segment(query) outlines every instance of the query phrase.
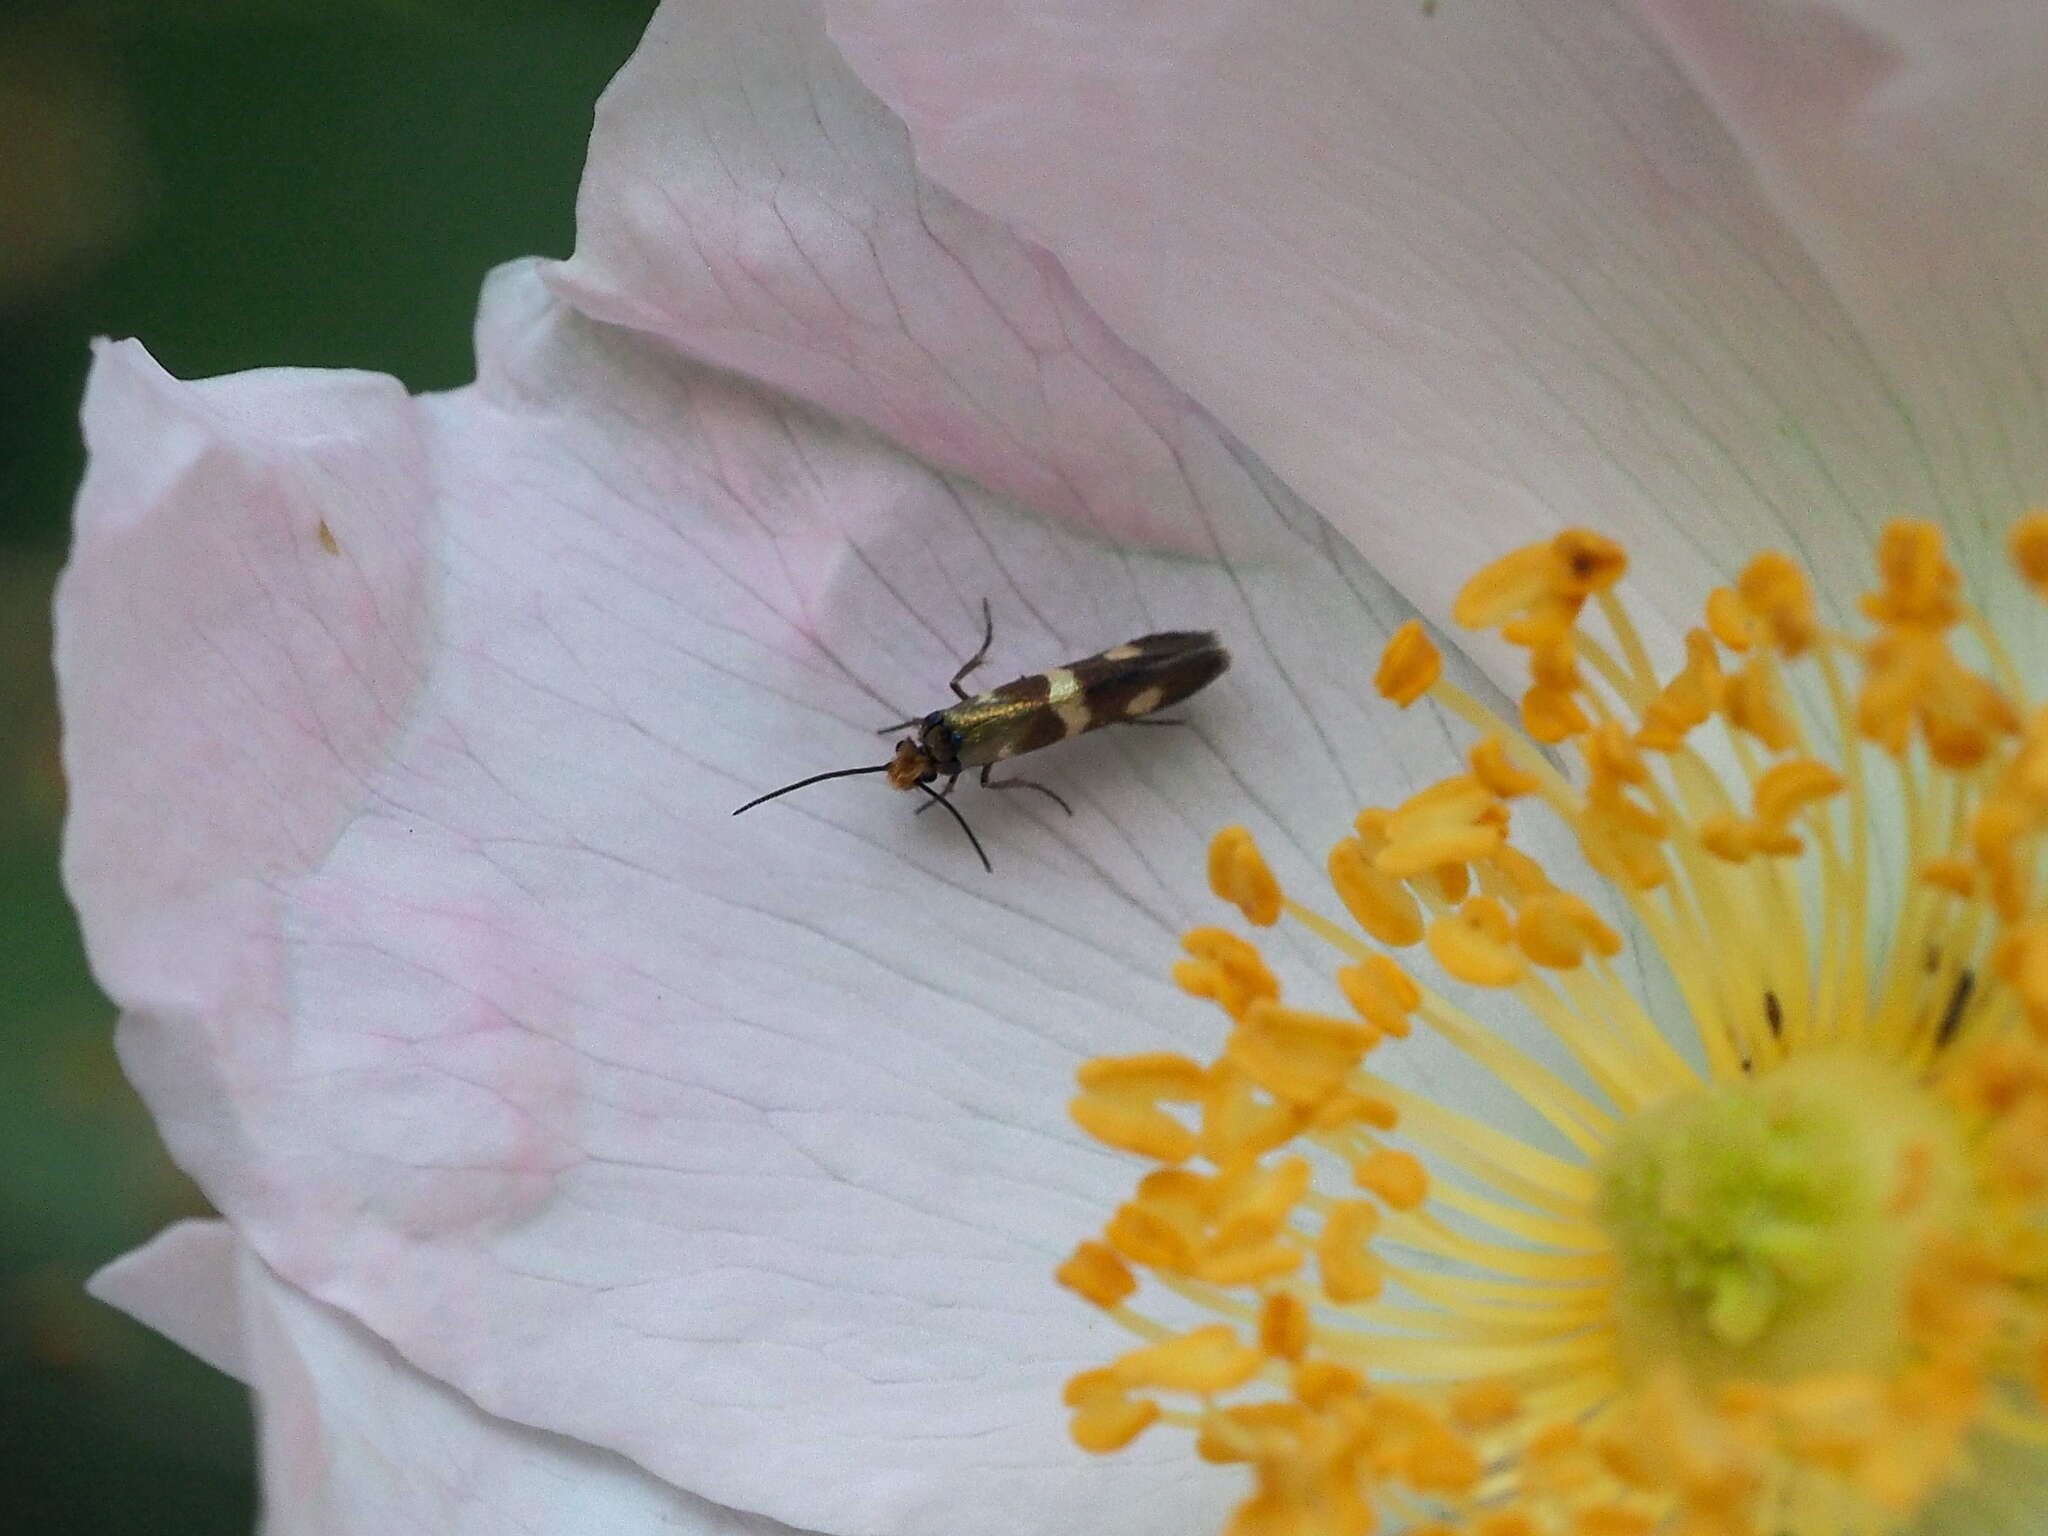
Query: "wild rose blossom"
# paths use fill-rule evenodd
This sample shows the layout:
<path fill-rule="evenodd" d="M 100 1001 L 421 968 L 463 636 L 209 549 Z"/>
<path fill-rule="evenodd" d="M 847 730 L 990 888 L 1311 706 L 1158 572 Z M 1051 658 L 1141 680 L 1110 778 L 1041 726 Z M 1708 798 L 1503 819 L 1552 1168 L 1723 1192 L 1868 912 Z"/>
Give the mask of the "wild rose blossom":
<path fill-rule="evenodd" d="M 1610 1378 L 1551 1355 L 1561 1299 L 1547 1296 L 1514 1370 L 1475 1359 L 1509 1298 L 1395 1249 L 1478 1241 L 1462 1223 L 1503 1221 L 1500 1286 L 1633 1234 L 1660 1253 L 1656 1196 L 1559 1209 L 1561 1120 L 1668 1170 L 1714 1131 L 1644 1116 L 1663 1088 L 1776 1060 L 1768 1007 L 1706 1009 L 1688 979 L 1771 978 L 1784 1029 L 1841 1034 L 1854 967 L 1924 1035 L 1986 1043 L 2027 1012 L 2009 965 L 2014 881 L 1953 842 L 2019 757 L 2041 620 L 2007 562 L 2006 532 L 2048 481 L 2041 394 L 2042 21 L 2017 9 L 1749 2 L 1368 9 L 1343 1 L 980 5 L 671 3 L 599 109 L 573 262 L 514 265 L 486 286 L 473 387 L 413 400 L 388 379 L 280 371 L 181 385 L 130 342 L 103 350 L 85 409 L 92 457 L 58 618 L 74 811 L 66 867 L 133 1079 L 225 1223 L 175 1229 L 103 1275 L 100 1290 L 258 1386 L 269 1516 L 278 1529 L 1000 1531 L 1353 1530 L 1389 1489 L 1485 1535 L 1751 1517 L 1649 1477 L 1532 1503 L 1528 1436 Z M 1253 917 L 1321 886 L 1334 841 L 1356 886 L 1416 827 L 1464 844 L 1450 955 L 1347 1129 L 1363 1192 L 1314 1198 L 1396 1214 L 1302 1229 L 1425 1340 L 1357 1385 L 1268 1299 L 1230 1321 L 1270 1387 L 1395 1412 L 1442 1379 L 1431 1477 L 1292 1451 L 1214 1399 L 1199 1448 L 1157 1429 L 1101 1459 L 1067 1441 L 1062 1388 L 1088 1443 L 1159 1384 L 1047 1271 L 1129 1200 L 1129 1167 L 1065 1119 L 1073 1071 L 1089 1059 L 1205 1061 L 1325 1030 L 1331 935 L 1295 923 L 1256 962 L 1293 1008 L 1229 1039 L 1170 975 L 1179 936 L 1215 925 L 1203 870 Z M 873 758 L 878 723 L 933 706 L 990 597 L 1000 663 L 1022 672 L 1156 627 L 1217 627 L 1238 658 L 1175 741 L 1092 738 L 1045 769 L 1077 809 L 968 803 L 997 866 L 986 878 L 945 826 L 860 783 L 730 822 L 730 807 L 783 779 Z M 1941 682 L 1982 677 L 2013 714 L 1973 772 L 1919 802 L 1854 765 L 1885 755 L 1826 680 L 1799 694 L 1791 649 L 1699 607 L 1776 546 L 1811 580 L 1815 652 L 1848 667 L 1856 593 L 1942 595 L 1977 626 Z M 1907 1429 L 1878 1412 L 1862 1387 L 1804 1448 L 1868 1502 L 1771 1509 L 1800 1533 L 1963 1518 L 1971 1529 L 2030 1529 L 2041 1502 L 2022 1400 L 1923 1396 Z M 1651 816 L 1679 847 L 1784 902 L 1662 931 L 1621 853 L 1525 811 L 1579 792 L 1643 845 Z M 1532 897 L 1547 940 L 1581 936 L 1600 1010 L 1519 1013 L 1474 966 Z M 1896 1121 L 1905 1209 L 1955 1211 L 2012 1165 L 1911 1133 L 1895 1082 L 1827 1113 Z M 1586 523 L 1629 562 L 1627 626 L 1596 639 L 1540 580 L 1550 532 Z M 1784 1263 L 1671 1293 L 1738 1335 L 1767 1318 Z M 1698 749 L 1728 805 L 1663 815 L 1633 762 Z M 1462 654 L 1419 638 L 1481 569 L 1516 601 L 1458 609 L 1506 636 Z M 1440 654 L 1434 706 L 1395 712 L 1370 683 L 1396 633 L 1395 661 Z M 1910 1000 L 1877 984 L 1941 898 L 1957 916 Z M 1683 1380 L 1638 1427 L 1751 1435 L 1779 1406 L 1697 1420 Z M 1890 1245 L 1905 1285 L 1961 1252 L 1947 1220 Z M 1442 707 L 1498 738 L 1475 805 Z M 1731 636 L 1786 662 L 1787 694 L 1744 692 Z M 1510 742 L 1514 726 L 1586 752 L 1580 781 Z M 1554 1466 L 1625 1477 L 1597 1425 Z M 1513 1188 L 1473 1190 L 1456 1172 L 1491 1144 Z M 1796 723 L 1810 753 L 1755 735 L 1757 718 Z M 1407 999 L 1382 951 L 1367 1005 Z M 1941 1089 L 1966 1112 L 1981 1080 L 1947 1067 Z M 1981 1383 L 2027 1380 L 1987 1353 Z"/>

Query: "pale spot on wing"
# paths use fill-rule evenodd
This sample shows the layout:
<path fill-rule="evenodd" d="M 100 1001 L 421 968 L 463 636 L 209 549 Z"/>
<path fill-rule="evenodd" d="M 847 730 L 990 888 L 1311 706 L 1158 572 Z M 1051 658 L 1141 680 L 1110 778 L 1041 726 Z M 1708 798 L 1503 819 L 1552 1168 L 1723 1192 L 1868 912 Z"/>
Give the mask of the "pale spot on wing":
<path fill-rule="evenodd" d="M 1154 687 L 1145 689 L 1131 698 L 1125 708 L 1126 718 L 1135 718 L 1146 715 L 1159 707 L 1164 696 L 1161 689 Z"/>
<path fill-rule="evenodd" d="M 1048 705 L 1062 722 L 1066 736 L 1071 737 L 1087 729 L 1091 721 L 1091 711 L 1074 673 L 1065 667 L 1048 670 Z"/>
<path fill-rule="evenodd" d="M 1101 653 L 1101 659 L 1113 662 L 1121 662 L 1135 659 L 1143 654 L 1141 647 L 1132 643 L 1123 643 Z"/>

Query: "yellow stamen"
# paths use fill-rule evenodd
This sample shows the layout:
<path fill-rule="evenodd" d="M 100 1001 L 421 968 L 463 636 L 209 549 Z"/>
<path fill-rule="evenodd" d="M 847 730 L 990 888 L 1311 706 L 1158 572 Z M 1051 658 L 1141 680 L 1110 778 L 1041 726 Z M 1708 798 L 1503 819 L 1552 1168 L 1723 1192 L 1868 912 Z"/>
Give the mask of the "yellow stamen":
<path fill-rule="evenodd" d="M 1725 708 L 1727 682 L 1711 635 L 1704 629 L 1694 629 L 1687 634 L 1688 663 L 1643 710 L 1643 723 L 1635 738 L 1640 746 L 1660 751 L 1675 751 L 1692 732 Z"/>
<path fill-rule="evenodd" d="M 1507 987 L 1522 979 L 1526 964 L 1514 943 L 1511 922 L 1505 907 L 1494 898 L 1481 896 L 1469 900 L 1454 912 L 1440 916 L 1429 924 L 1426 937 L 1429 952 L 1450 976 L 1476 987 Z"/>
<path fill-rule="evenodd" d="M 1368 934 L 1389 947 L 1400 948 L 1419 942 L 1425 932 L 1421 906 L 1416 894 L 1399 879 L 1378 869 L 1362 840 L 1350 837 L 1332 847 L 1327 868 L 1331 883 L 1348 912 Z"/>
<path fill-rule="evenodd" d="M 2048 837 L 2048 712 L 2018 695 L 2023 676 L 1929 526 L 1896 524 L 1881 539 L 1862 639 L 1824 627 L 1804 571 L 1770 551 L 1710 595 L 1675 670 L 1663 674 L 1616 589 L 1627 562 L 1611 542 L 1572 532 L 1494 562 L 1461 591 L 1454 612 L 1527 653 L 1519 730 L 1450 682 L 1420 625 L 1404 626 L 1383 655 L 1376 684 L 1403 708 L 1427 697 L 1475 732 L 1466 767 L 1392 807 L 1364 807 L 1327 860 L 1341 914 L 1287 896 L 1242 827 L 1211 846 L 1211 887 L 1257 928 L 1287 918 L 1328 949 L 1348 1016 L 1288 1000 L 1255 946 L 1220 928 L 1189 932 L 1174 978 L 1229 1018 L 1215 1061 L 1127 1056 L 1084 1068 L 1073 1117 L 1096 1138 L 1151 1161 L 1133 1194 L 1058 1270 L 1061 1282 L 1139 1336 L 1143 1346 L 1069 1385 L 1077 1443 L 1111 1450 L 1160 1420 L 1194 1432 L 1197 1454 L 1250 1475 L 1229 1536 L 1364 1536 L 1396 1522 L 1416 1536 L 1890 1536 L 1907 1531 L 1943 1489 L 1970 1480 L 1981 1451 L 2048 1456 L 2048 912 L 2039 870 Z M 1513 1117 L 1453 1111 L 1376 1070 L 1414 1034 L 1433 1034 L 1521 1102 Z M 2048 513 L 2031 514 L 2010 538 L 2017 576 L 2048 596 Z M 1584 855 L 1581 867 L 1516 846 L 1523 817 L 1553 816 Z M 1516 1008 L 1536 1040 L 1512 1043 L 1458 1003 L 1458 987 L 1480 989 L 1475 1008 Z M 1193 1329 L 1146 1315 L 1147 1283 L 1220 1322 Z M 1668 987 L 1639 997 L 1634 980 L 1662 968 Z"/>
<path fill-rule="evenodd" d="M 1381 695 L 1404 708 L 1422 697 L 1440 678 L 1442 667 L 1441 655 L 1418 621 L 1410 620 L 1397 631 L 1383 654 L 1375 680 L 1376 688 Z"/>
<path fill-rule="evenodd" d="M 1108 1308 L 1127 1300 L 1137 1290 L 1137 1282 L 1126 1263 L 1106 1244 L 1090 1240 L 1079 1244 L 1071 1256 L 1056 1272 L 1056 1278 L 1064 1285 L 1098 1306 Z"/>
<path fill-rule="evenodd" d="M 1144 1386 L 1166 1393 L 1224 1393 L 1259 1374 L 1265 1357 L 1239 1343 L 1236 1331 L 1224 1323 L 1212 1323 L 1120 1355 L 1110 1369 L 1124 1386 Z"/>
<path fill-rule="evenodd" d="M 1366 1201 L 1343 1201 L 1331 1205 L 1316 1251 L 1324 1295 L 1341 1305 L 1369 1300 L 1378 1295 L 1384 1280 L 1383 1266 L 1367 1245 L 1379 1225 L 1378 1209 Z"/>
<path fill-rule="evenodd" d="M 1178 1056 L 1158 1054 L 1127 1058 L 1100 1058 L 1085 1065 L 1079 1075 L 1083 1092 L 1069 1104 L 1075 1122 L 1099 1140 L 1125 1151 L 1171 1163 L 1184 1161 L 1195 1152 L 1194 1134 L 1180 1121 L 1158 1106 L 1160 1101 L 1196 1102 L 1206 1089 L 1207 1073 L 1198 1064 Z"/>
<path fill-rule="evenodd" d="M 1490 735 L 1475 744 L 1469 756 L 1473 776 L 1497 799 L 1505 800 L 1536 793 L 1542 782 L 1537 776 L 1524 772 L 1515 765 L 1502 738 L 1496 735 Z"/>
<path fill-rule="evenodd" d="M 1267 1355 L 1277 1359 L 1299 1361 L 1309 1346 L 1312 1335 L 1312 1320 L 1306 1305 L 1291 1292 L 1277 1290 L 1268 1294 L 1259 1319 L 1259 1347 Z"/>
<path fill-rule="evenodd" d="M 1354 1166 L 1354 1177 L 1357 1183 L 1377 1196 L 1395 1211 L 1411 1211 L 1419 1208 L 1427 1196 L 1429 1187 L 1427 1176 L 1420 1162 L 1410 1153 L 1381 1147 Z"/>
<path fill-rule="evenodd" d="M 1441 782 L 1407 802 L 1387 818 L 1384 831 L 1386 843 L 1373 857 L 1373 866 L 1381 873 L 1398 880 L 1487 857 L 1504 843 L 1506 832 L 1505 809 L 1476 778 L 1458 778 Z"/>
<path fill-rule="evenodd" d="M 1254 946 L 1225 930 L 1206 928 L 1194 930 L 1183 937 L 1183 947 L 1191 958 L 1174 966 L 1175 981 L 1195 996 L 1214 999 L 1233 1017 L 1241 1017 L 1255 1000 L 1278 997 L 1280 987 Z"/>
<path fill-rule="evenodd" d="M 1067 1405 L 1077 1410 L 1071 1421 L 1071 1431 L 1080 1448 L 1100 1454 L 1122 1449 L 1160 1417 L 1161 1409 L 1155 1401 L 1127 1396 L 1111 1371 L 1105 1370 L 1078 1375 L 1069 1384 L 1064 1397 Z"/>
<path fill-rule="evenodd" d="M 2027 514 L 2016 522 L 2009 544 L 2011 557 L 2022 578 L 2041 596 L 2048 597 L 2048 511 L 2036 511 Z"/>
<path fill-rule="evenodd" d="M 1589 949 L 1609 959 L 1623 949 L 1623 938 L 1605 923 L 1584 899 L 1569 892 L 1553 891 L 1539 895 L 1524 903 L 1517 917 L 1516 941 L 1526 956 L 1537 965 L 1568 970 L 1582 964 Z"/>
<path fill-rule="evenodd" d="M 1238 907 L 1249 922 L 1256 926 L 1273 926 L 1282 911 L 1282 892 L 1248 829 L 1237 825 L 1220 831 L 1212 841 L 1209 854 L 1209 883 L 1214 894 Z"/>
<path fill-rule="evenodd" d="M 1811 588 L 1804 572 L 1786 556 L 1774 551 L 1760 554 L 1745 567 L 1736 590 L 1745 611 L 1767 631 L 1777 652 L 1789 658 L 1797 658 L 1815 644 L 1820 634 Z"/>
<path fill-rule="evenodd" d="M 1747 652 L 1752 646 L 1754 635 L 1753 622 L 1747 605 L 1735 589 L 1723 587 L 1711 591 L 1704 606 L 1704 620 L 1714 639 L 1727 648 L 1738 653 Z"/>
<path fill-rule="evenodd" d="M 1340 969 L 1336 978 L 1347 999 L 1357 1012 L 1384 1035 L 1406 1037 L 1410 1028 L 1408 1017 L 1421 1003 L 1421 994 L 1412 979 L 1385 955 L 1369 954 L 1357 965 Z"/>

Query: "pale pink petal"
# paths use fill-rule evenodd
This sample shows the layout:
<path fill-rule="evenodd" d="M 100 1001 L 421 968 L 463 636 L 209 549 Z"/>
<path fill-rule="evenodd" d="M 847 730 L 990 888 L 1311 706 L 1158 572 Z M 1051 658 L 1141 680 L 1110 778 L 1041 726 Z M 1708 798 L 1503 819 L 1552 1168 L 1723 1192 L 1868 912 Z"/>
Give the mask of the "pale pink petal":
<path fill-rule="evenodd" d="M 228 1223 L 182 1222 L 95 1276 L 94 1293 L 217 1363 L 218 1321 L 230 1323 L 235 1374 L 252 1386 L 260 1436 L 264 1529 L 271 1536 L 382 1536 L 421 1531 L 443 1536 L 498 1536 L 507 1531 L 545 1532 L 550 1536 L 776 1536 L 790 1529 L 719 1508 L 669 1487 L 611 1453 L 491 1417 L 455 1391 L 410 1367 L 372 1334 L 281 1281 L 237 1239 Z M 194 1327 L 194 1313 L 203 1307 L 214 1317 Z"/>
<path fill-rule="evenodd" d="M 1103 317 L 1229 426 L 1427 610 L 1440 613 L 1463 573 L 1511 539 L 1566 523 L 1595 523 L 1628 535 L 1648 590 L 1672 616 L 1693 613 L 1697 585 L 1760 543 L 1787 545 L 1817 568 L 1836 602 L 1864 579 L 1868 529 L 1901 510 L 1943 516 L 1968 533 L 2042 495 L 2048 443 L 2041 374 L 2040 46 L 2048 8 L 1965 6 L 1968 49 L 1939 44 L 1951 8 L 1892 4 L 1869 38 L 1826 22 L 1827 5 L 1660 5 L 1668 33 L 1684 28 L 1701 70 L 1732 101 L 1744 71 L 1762 72 L 1779 113 L 1746 102 L 1738 140 L 1682 71 L 1633 4 L 1359 4 L 1357 0 L 1012 0 L 825 0 L 835 35 L 869 84 L 906 119 L 926 173 L 1050 246 Z M 1910 223 L 1947 176 L 1925 151 L 1947 147 L 1986 111 L 2002 116 L 1978 171 L 2018 132 L 2017 187 L 1977 174 L 1952 206 L 1961 227 L 1929 227 L 1895 247 L 1879 219 L 1859 226 L 1830 201 L 1813 224 L 1792 171 L 1760 175 L 1745 146 L 1775 128 L 1823 196 L 1881 209 L 1896 187 L 1911 194 L 1893 215 Z M 1742 42 L 1745 18 L 1779 8 L 1816 41 L 1768 62 Z M 1980 108 L 1968 60 L 2002 55 L 2014 72 Z M 1905 332 L 1877 336 L 1869 295 L 1915 312 Z M 1816 255 L 1809 236 L 1833 228 L 1855 243 L 1855 281 L 1838 253 Z M 1836 184 L 1843 137 L 1857 183 Z"/>
<path fill-rule="evenodd" d="M 220 1220 L 187 1219 L 169 1226 L 144 1245 L 104 1266 L 90 1278 L 87 1289 L 96 1298 L 131 1315 L 221 1372 L 247 1384 L 253 1376 L 245 1340 L 244 1317 L 235 1272 L 239 1243 L 231 1226 Z"/>
<path fill-rule="evenodd" d="M 602 100 L 578 210 L 577 257 L 550 276 L 556 289 L 593 317 L 649 331 L 704 359 L 745 373 L 888 433 L 935 466 L 965 473 L 1033 508 L 1161 547 L 1201 548 L 1206 517 L 1177 453 L 1187 403 L 1154 369 L 1109 335 L 1052 257 L 917 176 L 901 124 L 861 86 L 826 40 L 812 0 L 708 0 L 662 6 L 637 52 Z"/>
<path fill-rule="evenodd" d="M 2048 363 L 2048 9 L 2027 0 L 1830 0 L 1645 0 L 1677 56 L 1734 132 L 1778 210 L 1855 318 L 1859 334 L 1886 376 L 1902 381 L 1932 463 L 1945 473 L 1936 493 L 1951 522 L 1995 555 L 2012 510 L 2048 501 L 2048 466 L 2043 453 L 2043 379 Z"/>
<path fill-rule="evenodd" d="M 1023 1511 L 1043 1530 L 1168 1532 L 1216 1519 L 1231 1482 L 1167 1442 L 1103 1462 L 1068 1445 L 1057 1394 L 1064 1375 L 1115 1348 L 1117 1335 L 1049 1281 L 1050 1266 L 1112 1207 L 1131 1170 L 1081 1142 L 1062 1111 L 1076 1063 L 1096 1053 L 1215 1041 L 1219 1019 L 1167 980 L 1180 929 L 1221 915 L 1201 887 L 1209 832 L 1239 819 L 1259 832 L 1284 880 L 1308 890 L 1355 808 L 1443 770 L 1453 750 L 1437 721 L 1380 706 L 1368 685 L 1379 640 L 1407 611 L 1334 535 L 1189 412 L 1172 440 L 1211 558 L 1133 552 L 1028 516 L 886 444 L 563 309 L 528 266 L 495 278 L 479 326 L 480 384 L 411 403 L 390 388 L 283 372 L 180 385 L 129 344 L 102 353 L 86 411 L 93 459 L 57 617 L 74 805 L 67 869 L 102 979 L 128 1010 L 120 1047 L 175 1152 L 270 1266 L 496 1416 L 606 1446 L 706 1498 L 823 1530 L 1013 1536 Z M 936 705 L 987 594 L 998 620 L 992 681 L 1162 626 L 1214 625 L 1238 658 L 1177 730 L 1102 731 L 1029 765 L 1076 804 L 1072 821 L 1036 797 L 961 793 L 997 868 L 984 875 L 953 826 L 869 781 L 825 785 L 736 821 L 731 807 L 773 783 L 882 754 L 875 726 Z"/>
<path fill-rule="evenodd" d="M 113 995 L 138 1001 L 136 987 L 197 954 L 192 937 L 262 918 L 273 903 L 266 879 L 316 861 L 358 809 L 367 776 L 403 731 L 428 659 L 433 500 L 415 410 L 391 378 L 304 371 L 223 379 L 170 391 L 138 346 L 107 351 L 95 373 L 86 431 L 95 457 L 80 496 L 63 609 L 92 612 L 91 657 L 134 656 L 151 670 L 145 687 L 127 670 L 78 665 L 63 680 L 72 782 L 99 795 L 65 842 L 66 881 L 97 898 L 82 913 L 98 974 Z M 185 998 L 148 994 L 153 1010 L 180 1012 Z M 266 814 L 250 815 L 251 785 L 263 786 Z M 120 745 L 104 758 L 94 737 L 103 732 Z M 234 731 L 207 729 L 207 720 L 237 719 Z"/>

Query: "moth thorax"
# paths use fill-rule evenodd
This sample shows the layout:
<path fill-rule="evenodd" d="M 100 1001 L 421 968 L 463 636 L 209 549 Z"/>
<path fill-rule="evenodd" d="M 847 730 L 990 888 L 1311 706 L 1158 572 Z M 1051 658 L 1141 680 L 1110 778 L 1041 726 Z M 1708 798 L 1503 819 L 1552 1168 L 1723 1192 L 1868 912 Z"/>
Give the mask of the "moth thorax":
<path fill-rule="evenodd" d="M 916 741 L 905 738 L 897 744 L 894 755 L 888 766 L 886 776 L 890 786 L 900 790 L 909 790 L 932 777 L 933 767 L 932 759 Z"/>

